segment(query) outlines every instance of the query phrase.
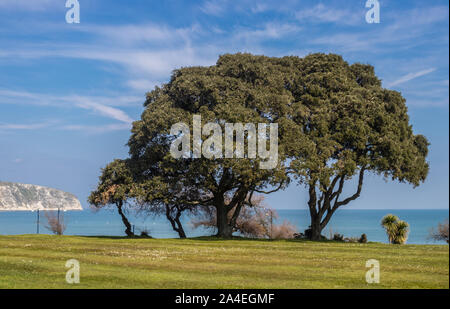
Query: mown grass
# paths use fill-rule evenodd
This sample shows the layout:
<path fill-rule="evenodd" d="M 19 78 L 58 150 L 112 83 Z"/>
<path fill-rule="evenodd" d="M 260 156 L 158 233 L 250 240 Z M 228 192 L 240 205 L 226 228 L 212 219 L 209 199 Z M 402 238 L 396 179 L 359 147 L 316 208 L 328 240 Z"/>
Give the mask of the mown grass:
<path fill-rule="evenodd" d="M 329 242 L 245 240 L 221 240 L 212 238 L 178 239 L 128 239 L 124 238 L 35 235 L 0 236 L 0 288 L 192 288 L 196 289 L 219 288 L 438 288 L 449 288 L 449 250 L 447 245 L 409 245 L 399 246 L 374 243 L 356 244 Z M 67 284 L 65 280 L 66 271 L 65 264 L 68 259 L 77 259 L 81 266 L 81 283 L 74 285 Z M 381 276 L 379 284 L 367 284 L 365 278 L 367 259 L 376 259 L 380 262 Z"/>

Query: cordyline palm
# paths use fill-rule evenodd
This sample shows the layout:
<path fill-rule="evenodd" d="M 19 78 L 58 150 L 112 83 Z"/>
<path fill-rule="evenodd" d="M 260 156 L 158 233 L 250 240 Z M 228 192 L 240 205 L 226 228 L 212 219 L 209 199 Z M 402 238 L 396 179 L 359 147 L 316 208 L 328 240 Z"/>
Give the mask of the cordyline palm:
<path fill-rule="evenodd" d="M 397 216 L 389 214 L 382 218 L 381 225 L 385 229 L 388 236 L 389 242 L 392 244 L 405 244 L 408 237 L 409 228 L 409 224 L 407 222 L 399 220 Z"/>
<path fill-rule="evenodd" d="M 402 244 L 406 243 L 408 236 L 409 229 L 409 225 L 407 222 L 403 221 L 398 221 L 396 224 L 396 234 L 394 240 L 394 244 Z"/>
<path fill-rule="evenodd" d="M 391 214 L 389 214 L 384 217 L 383 218 L 381 222 L 382 227 L 385 229 L 390 243 L 393 243 L 396 233 L 396 222 L 400 219 L 396 216 Z"/>

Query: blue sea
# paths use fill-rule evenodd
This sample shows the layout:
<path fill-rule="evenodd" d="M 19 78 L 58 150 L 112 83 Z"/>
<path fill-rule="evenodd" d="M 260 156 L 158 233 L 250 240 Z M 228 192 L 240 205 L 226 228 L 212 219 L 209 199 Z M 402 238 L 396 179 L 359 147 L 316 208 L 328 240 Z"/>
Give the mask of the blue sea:
<path fill-rule="evenodd" d="M 384 231 L 380 225 L 381 218 L 386 214 L 391 213 L 406 221 L 410 224 L 410 230 L 408 244 L 438 244 L 428 238 L 431 227 L 435 227 L 449 217 L 449 210 L 359 210 L 343 209 L 336 212 L 323 234 L 328 237 L 330 232 L 342 234 L 346 237 L 358 237 L 364 232 L 370 241 L 387 243 L 387 239 Z M 88 210 L 82 211 L 72 211 L 64 212 L 64 220 L 67 226 L 65 235 L 75 235 L 92 236 L 96 235 L 113 236 L 124 236 L 125 228 L 117 212 L 110 210 L 103 210 L 95 212 Z M 0 212 L 0 235 L 32 234 L 37 232 L 37 212 Z M 172 229 L 165 217 L 143 216 L 135 216 L 128 214 L 129 220 L 134 226 L 135 232 L 139 233 L 144 230 L 149 232 L 152 237 L 159 238 L 175 238 L 179 236 Z M 285 220 L 295 225 L 299 231 L 303 232 L 309 226 L 309 210 L 277 210 L 279 218 L 275 221 L 281 222 Z M 182 219 L 188 237 L 193 237 L 213 234 L 214 231 L 199 229 L 193 229 L 190 223 L 190 218 L 186 217 Z M 41 211 L 40 233 L 50 233 L 45 227 L 46 218 Z"/>

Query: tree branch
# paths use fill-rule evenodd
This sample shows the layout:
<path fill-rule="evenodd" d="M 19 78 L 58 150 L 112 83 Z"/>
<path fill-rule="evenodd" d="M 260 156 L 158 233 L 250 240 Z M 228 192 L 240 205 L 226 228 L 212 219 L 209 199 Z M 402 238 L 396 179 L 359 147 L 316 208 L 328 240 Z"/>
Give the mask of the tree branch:
<path fill-rule="evenodd" d="M 340 202 L 338 200 L 343 188 L 345 177 L 346 176 L 341 176 L 339 183 L 339 187 L 337 191 L 332 194 L 332 198 L 330 199 L 330 203 L 335 197 L 335 201 L 333 207 L 328 207 L 327 212 L 325 217 L 320 224 L 323 229 L 328 223 L 335 211 L 341 206 L 345 205 L 359 197 L 362 189 L 365 167 L 362 167 L 360 171 L 359 176 L 358 185 L 356 193 L 354 194 L 348 198 Z"/>
<path fill-rule="evenodd" d="M 273 190 L 269 191 L 265 191 L 259 190 L 254 189 L 255 192 L 265 194 L 270 194 L 276 192 L 280 190 L 284 184 L 284 180 L 283 182 L 281 182 L 277 188 Z"/>
<path fill-rule="evenodd" d="M 337 202 L 337 198 L 336 200 L 335 207 L 339 207 L 345 205 L 359 197 L 362 189 L 363 182 L 365 169 L 367 168 L 363 167 L 362 167 L 360 171 L 359 176 L 358 185 L 356 193 L 340 202 Z"/>
<path fill-rule="evenodd" d="M 235 193 L 232 199 L 228 205 L 228 210 L 230 210 L 236 206 L 236 205 L 244 200 L 247 195 L 248 191 L 246 188 L 242 187 L 240 187 Z"/>
<path fill-rule="evenodd" d="M 335 179 L 339 179 L 339 186 L 337 191 L 332 193 L 330 197 L 330 201 L 334 201 L 332 200 L 336 197 L 337 199 L 342 192 L 344 184 L 345 178 L 345 174 L 343 175 L 341 175 Z"/>
<path fill-rule="evenodd" d="M 230 221 L 230 225 L 233 229 L 235 227 L 237 219 L 239 215 L 244 203 L 243 202 L 239 202 L 236 207 L 234 212 Z"/>

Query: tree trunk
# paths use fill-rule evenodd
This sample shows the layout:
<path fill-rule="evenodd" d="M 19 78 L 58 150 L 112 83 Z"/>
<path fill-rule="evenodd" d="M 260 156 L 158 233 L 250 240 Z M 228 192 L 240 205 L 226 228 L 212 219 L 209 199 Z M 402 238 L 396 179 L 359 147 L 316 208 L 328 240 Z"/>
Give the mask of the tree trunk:
<path fill-rule="evenodd" d="M 187 238 L 185 232 L 183 228 L 180 220 L 178 219 L 180 218 L 176 218 L 175 221 L 177 225 L 178 226 L 176 231 L 178 232 L 180 238 Z"/>
<path fill-rule="evenodd" d="M 322 230 L 320 222 L 321 220 L 320 216 L 317 214 L 313 216 L 311 216 L 311 240 L 316 241 L 320 241 L 321 239 L 321 234 Z"/>
<path fill-rule="evenodd" d="M 308 206 L 309 206 L 311 222 L 310 227 L 310 235 L 308 235 L 310 239 L 315 241 L 319 241 L 321 237 L 321 217 L 320 208 L 319 211 L 316 207 L 317 199 L 316 192 L 315 183 L 313 183 L 309 185 L 309 197 Z"/>
<path fill-rule="evenodd" d="M 309 199 L 308 204 L 311 218 L 310 235 L 309 239 L 316 241 L 321 240 L 321 232 L 329 222 L 332 216 L 338 208 L 351 202 L 359 197 L 362 189 L 364 174 L 367 167 L 361 166 L 359 174 L 358 186 L 356 192 L 356 193 L 345 199 L 340 201 L 339 198 L 344 186 L 345 174 L 337 175 L 331 183 L 330 187 L 323 190 L 320 198 L 318 199 L 316 192 L 316 181 L 309 184 Z M 333 192 L 334 187 L 338 180 L 340 182 L 337 191 Z M 334 200 L 333 207 L 330 203 Z"/>
<path fill-rule="evenodd" d="M 172 217 L 172 208 L 171 210 L 170 206 L 166 206 L 166 217 L 169 221 L 170 222 L 173 229 L 173 230 L 177 232 L 180 238 L 186 238 L 186 235 L 181 222 L 180 219 L 181 215 L 181 211 L 179 208 L 175 208 L 176 214 L 175 213 L 175 217 L 176 218 Z"/>
<path fill-rule="evenodd" d="M 132 231 L 132 228 L 130 223 L 126 217 L 124 213 L 122 208 L 123 204 L 122 203 L 118 203 L 117 206 L 120 217 L 121 215 L 122 221 L 126 227 L 125 234 L 129 237 L 135 236 Z"/>
<path fill-rule="evenodd" d="M 216 204 L 217 230 L 218 229 L 217 237 L 228 238 L 232 238 L 232 234 L 233 230 L 232 226 L 230 226 L 228 216 L 228 210 L 226 205 L 223 203 L 224 202 Z"/>
<path fill-rule="evenodd" d="M 175 218 L 175 219 L 169 216 L 167 217 L 172 226 L 173 230 L 178 233 L 179 237 L 182 238 L 186 238 L 186 235 L 181 223 L 181 221 L 177 218 Z"/>

